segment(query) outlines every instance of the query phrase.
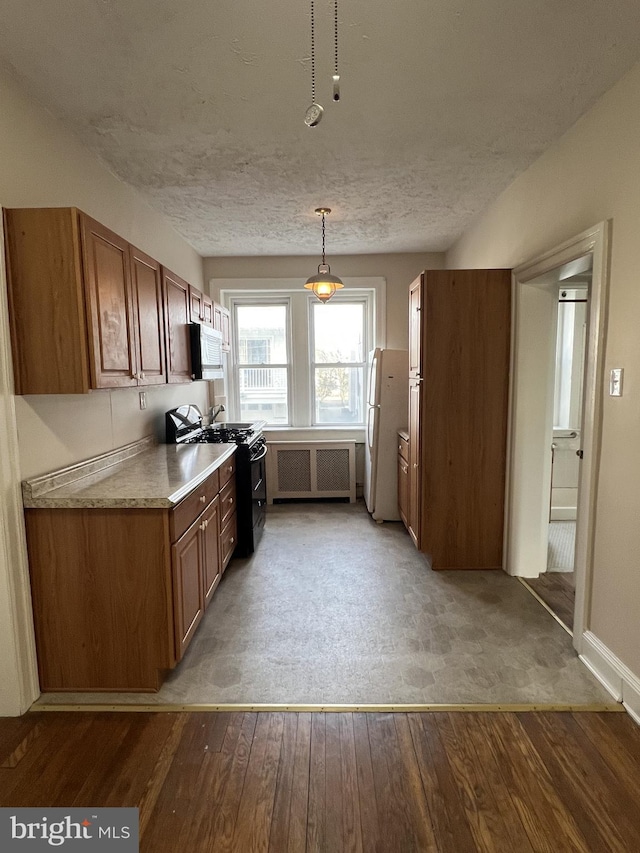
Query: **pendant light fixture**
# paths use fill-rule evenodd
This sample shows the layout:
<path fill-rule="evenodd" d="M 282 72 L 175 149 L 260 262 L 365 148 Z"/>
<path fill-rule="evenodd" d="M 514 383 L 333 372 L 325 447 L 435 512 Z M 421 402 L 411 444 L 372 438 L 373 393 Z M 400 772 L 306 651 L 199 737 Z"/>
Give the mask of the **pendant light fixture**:
<path fill-rule="evenodd" d="M 331 209 L 326 207 L 315 208 L 315 213 L 322 217 L 322 262 L 318 267 L 318 272 L 307 280 L 304 286 L 307 289 L 312 290 L 315 295 L 322 303 L 326 303 L 334 294 L 338 290 L 343 288 L 344 286 L 340 278 L 331 274 L 330 266 L 325 261 L 325 216 L 331 213 Z"/>

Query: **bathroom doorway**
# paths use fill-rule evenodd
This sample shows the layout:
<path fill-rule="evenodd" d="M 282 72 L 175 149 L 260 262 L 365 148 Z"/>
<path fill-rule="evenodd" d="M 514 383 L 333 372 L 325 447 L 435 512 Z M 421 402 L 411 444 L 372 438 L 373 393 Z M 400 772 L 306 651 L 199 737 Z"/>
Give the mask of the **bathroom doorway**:
<path fill-rule="evenodd" d="M 588 254 L 553 270 L 541 278 L 540 284 L 556 291 L 557 309 L 555 321 L 555 363 L 553 397 L 552 438 L 550 449 L 551 463 L 551 485 L 550 489 L 546 571 L 526 582 L 568 631 L 572 632 L 575 603 L 575 547 L 580 468 L 585 357 L 587 335 L 588 301 L 592 275 L 592 255 Z"/>
<path fill-rule="evenodd" d="M 575 495 L 576 513 L 574 559 L 575 596 L 573 643 L 578 653 L 582 652 L 583 636 L 589 627 L 589 607 L 600 431 L 606 297 L 608 270 L 610 222 L 602 222 L 514 270 L 514 295 L 509 457 L 505 543 L 505 570 L 528 584 L 541 576 L 558 577 L 563 573 L 548 573 L 550 524 L 552 512 L 552 450 L 568 456 L 578 450 L 579 486 Z M 561 290 L 588 290 L 582 395 L 582 403 L 573 401 L 573 411 L 582 411 L 582 420 L 575 439 L 570 435 L 574 430 L 564 428 L 558 431 L 567 437 L 554 442 L 558 319 Z M 561 495 L 568 505 L 568 491 L 556 495 L 556 510 L 562 509 Z M 554 484 L 561 489 L 567 488 L 557 476 Z M 566 445 L 564 452 L 552 447 L 553 443 Z M 589 269 L 591 280 L 578 281 Z"/>

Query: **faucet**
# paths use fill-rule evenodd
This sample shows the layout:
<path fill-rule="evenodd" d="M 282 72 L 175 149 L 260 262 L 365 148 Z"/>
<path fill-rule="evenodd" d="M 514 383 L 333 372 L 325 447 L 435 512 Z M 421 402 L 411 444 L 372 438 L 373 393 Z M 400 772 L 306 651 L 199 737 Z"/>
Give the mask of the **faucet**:
<path fill-rule="evenodd" d="M 213 423 L 219 414 L 226 411 L 226 407 L 222 404 L 218 404 L 220 405 L 213 406 L 211 410 L 211 422 Z"/>

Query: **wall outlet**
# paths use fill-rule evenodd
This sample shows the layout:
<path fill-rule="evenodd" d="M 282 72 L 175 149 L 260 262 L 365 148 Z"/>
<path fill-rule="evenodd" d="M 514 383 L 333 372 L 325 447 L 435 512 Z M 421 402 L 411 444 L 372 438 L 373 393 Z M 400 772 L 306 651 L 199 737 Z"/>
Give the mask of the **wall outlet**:
<path fill-rule="evenodd" d="M 622 368 L 615 368 L 611 370 L 610 377 L 610 384 L 609 395 L 618 397 L 622 396 L 623 377 L 624 369 Z"/>
<path fill-rule="evenodd" d="M 139 392 L 139 401 L 140 409 L 144 411 L 147 407 L 147 403 L 146 392 Z"/>

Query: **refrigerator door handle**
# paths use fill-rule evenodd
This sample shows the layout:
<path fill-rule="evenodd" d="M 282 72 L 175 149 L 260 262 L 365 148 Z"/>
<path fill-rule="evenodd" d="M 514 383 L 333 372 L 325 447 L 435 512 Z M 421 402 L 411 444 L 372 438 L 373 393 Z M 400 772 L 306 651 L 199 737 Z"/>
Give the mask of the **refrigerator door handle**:
<path fill-rule="evenodd" d="M 375 418 L 376 410 L 380 408 L 379 404 L 373 406 L 369 406 L 368 410 L 367 427 L 367 446 L 369 451 L 371 451 L 373 447 L 375 427 Z"/>

